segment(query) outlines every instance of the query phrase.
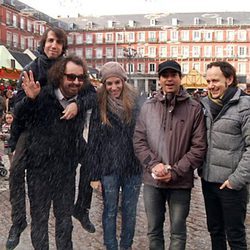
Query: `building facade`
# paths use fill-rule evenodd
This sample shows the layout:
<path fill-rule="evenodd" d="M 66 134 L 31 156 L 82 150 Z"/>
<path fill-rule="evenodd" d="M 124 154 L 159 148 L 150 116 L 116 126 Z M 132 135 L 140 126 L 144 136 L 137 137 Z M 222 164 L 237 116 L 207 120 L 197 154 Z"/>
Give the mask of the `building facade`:
<path fill-rule="evenodd" d="M 158 88 L 157 68 L 159 63 L 167 59 L 175 59 L 181 64 L 184 76 L 194 69 L 205 76 L 206 65 L 212 61 L 225 60 L 231 63 L 237 70 L 239 82 L 244 83 L 250 83 L 250 12 L 172 13 L 99 16 L 79 16 L 75 18 L 68 17 L 55 19 L 16 0 L 0 0 L 0 44 L 11 50 L 23 51 L 27 49 L 35 50 L 44 31 L 51 26 L 57 26 L 67 31 L 69 48 L 68 53 L 73 53 L 85 59 L 89 67 L 99 69 L 106 61 L 117 61 L 127 70 L 130 82 L 139 88 L 140 92 L 148 93 Z M 4 66 L 0 60 L 0 67 Z"/>

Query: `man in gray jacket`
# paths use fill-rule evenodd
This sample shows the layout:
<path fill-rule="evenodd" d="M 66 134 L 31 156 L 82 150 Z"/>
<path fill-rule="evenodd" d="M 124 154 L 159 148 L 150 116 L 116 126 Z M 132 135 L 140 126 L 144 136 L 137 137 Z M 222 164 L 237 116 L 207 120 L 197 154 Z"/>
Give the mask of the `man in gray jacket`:
<path fill-rule="evenodd" d="M 206 133 L 204 117 L 201 106 L 197 101 L 191 99 L 187 92 L 181 87 L 181 66 L 175 61 L 166 61 L 159 64 L 158 72 L 161 89 L 156 93 L 152 99 L 146 101 L 143 105 L 138 119 L 136 125 L 134 135 L 134 146 L 135 152 L 143 167 L 144 195 L 144 201 L 148 224 L 149 250 L 165 250 L 163 225 L 165 220 L 166 201 L 168 204 L 170 219 L 171 237 L 170 250 L 184 250 L 186 242 L 186 219 L 189 213 L 191 189 L 193 186 L 193 171 L 202 164 L 206 151 Z"/>
<path fill-rule="evenodd" d="M 247 204 L 247 185 L 250 181 L 250 97 L 237 87 L 237 80 L 235 68 L 227 62 L 221 61 L 210 63 L 207 67 L 208 96 L 201 101 L 204 107 L 206 119 L 208 148 L 206 159 L 202 169 L 202 185 L 207 217 L 207 226 L 210 233 L 213 250 L 222 250 L 227 249 L 226 238 L 231 249 L 247 249 L 245 226 L 244 224 L 246 216 Z"/>

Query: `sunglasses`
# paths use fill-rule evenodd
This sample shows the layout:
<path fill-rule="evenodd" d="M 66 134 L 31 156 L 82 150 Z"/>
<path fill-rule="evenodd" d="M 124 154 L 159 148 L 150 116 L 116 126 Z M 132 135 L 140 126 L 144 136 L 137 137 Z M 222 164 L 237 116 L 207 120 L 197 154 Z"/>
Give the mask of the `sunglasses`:
<path fill-rule="evenodd" d="M 86 75 L 82 74 L 81 75 L 71 74 L 64 74 L 66 77 L 68 81 L 75 81 L 76 79 L 77 78 L 79 82 L 83 82 L 86 78 Z"/>

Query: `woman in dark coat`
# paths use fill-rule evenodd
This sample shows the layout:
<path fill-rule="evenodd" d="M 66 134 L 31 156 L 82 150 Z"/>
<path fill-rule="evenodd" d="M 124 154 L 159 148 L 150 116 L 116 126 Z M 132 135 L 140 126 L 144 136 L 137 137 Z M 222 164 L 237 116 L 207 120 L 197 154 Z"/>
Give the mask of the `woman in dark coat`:
<path fill-rule="evenodd" d="M 120 244 L 120 249 L 131 249 L 133 241 L 136 218 L 136 210 L 141 184 L 141 169 L 139 163 L 134 154 L 132 140 L 137 112 L 136 103 L 137 95 L 130 85 L 126 83 L 127 76 L 124 70 L 118 62 L 108 62 L 102 66 L 100 73 L 103 85 L 98 94 L 100 115 L 92 121 L 90 133 L 90 144 L 95 149 L 98 161 L 92 164 L 93 171 L 92 178 L 93 182 L 91 182 L 93 188 L 98 189 L 102 191 L 104 206 L 102 223 L 104 232 L 104 244 L 108 250 L 118 250 L 118 242 L 116 236 L 116 219 L 117 217 L 119 196 L 121 188 L 121 201 L 122 223 Z"/>

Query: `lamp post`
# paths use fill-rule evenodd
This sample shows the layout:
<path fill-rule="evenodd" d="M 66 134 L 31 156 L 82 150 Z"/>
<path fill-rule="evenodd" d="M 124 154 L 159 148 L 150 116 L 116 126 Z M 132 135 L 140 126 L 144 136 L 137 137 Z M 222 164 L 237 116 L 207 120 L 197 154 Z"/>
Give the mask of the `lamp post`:
<path fill-rule="evenodd" d="M 131 83 L 131 62 L 132 58 L 134 58 L 137 54 L 137 50 L 131 47 L 130 43 L 128 47 L 123 49 L 124 55 L 125 56 L 128 58 L 128 82 Z"/>

